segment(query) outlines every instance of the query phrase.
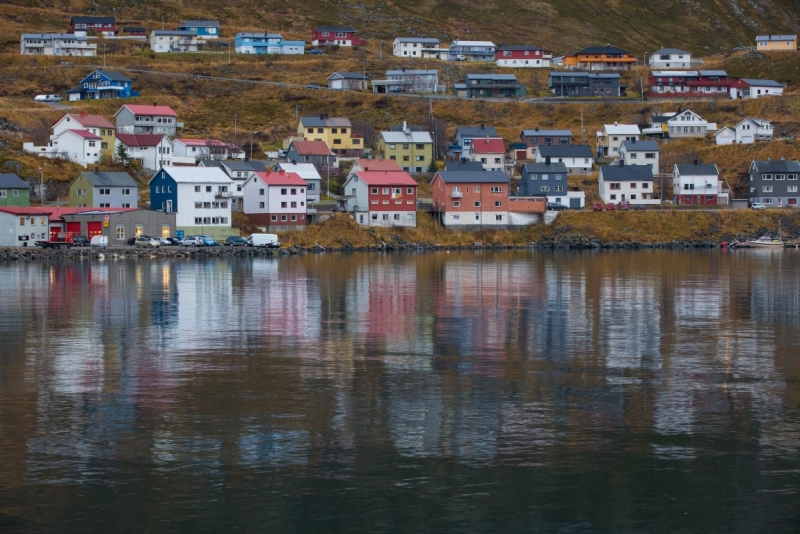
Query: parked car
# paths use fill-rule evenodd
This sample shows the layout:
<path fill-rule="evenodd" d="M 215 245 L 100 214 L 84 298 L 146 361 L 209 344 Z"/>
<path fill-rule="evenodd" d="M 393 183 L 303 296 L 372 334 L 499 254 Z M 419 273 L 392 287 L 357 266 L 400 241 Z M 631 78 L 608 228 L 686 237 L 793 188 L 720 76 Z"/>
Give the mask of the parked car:
<path fill-rule="evenodd" d="M 200 236 L 187 236 L 182 240 L 180 242 L 181 246 L 192 246 L 194 247 L 199 246 L 203 246 L 203 241 Z"/>
<path fill-rule="evenodd" d="M 613 203 L 607 203 L 605 207 L 606 209 L 606 211 L 615 211 L 616 209 L 616 205 Z"/>
<path fill-rule="evenodd" d="M 593 203 L 593 211 L 603 211 L 603 207 L 602 203 L 598 202 L 594 202 L 596 203 Z"/>
<path fill-rule="evenodd" d="M 762 210 L 766 209 L 766 205 L 762 203 L 752 203 L 751 206 L 752 209 L 757 210 Z"/>
<path fill-rule="evenodd" d="M 555 202 L 551 202 L 547 203 L 547 210 L 556 211 L 561 211 L 569 209 L 566 205 Z"/>
<path fill-rule="evenodd" d="M 91 238 L 90 243 L 91 247 L 108 247 L 108 236 L 96 235 Z"/>
<path fill-rule="evenodd" d="M 257 233 L 259 234 L 253 234 L 248 238 L 250 242 L 250 246 L 258 247 L 271 248 L 280 248 L 280 243 L 276 234 Z"/>
<path fill-rule="evenodd" d="M 90 241 L 87 237 L 83 236 L 74 236 L 72 237 L 73 241 L 73 247 L 77 246 L 81 247 L 86 246 L 90 246 L 91 242 Z"/>
<path fill-rule="evenodd" d="M 61 96 L 56 94 L 49 94 L 45 95 L 37 95 L 34 100 L 37 102 L 60 102 L 63 100 Z"/>
<path fill-rule="evenodd" d="M 641 204 L 638 204 L 634 206 L 634 210 L 638 211 L 642 211 L 646 209 L 646 206 Z"/>
<path fill-rule="evenodd" d="M 629 210 L 630 206 L 629 202 L 625 201 L 621 201 L 617 206 L 617 210 L 620 211 L 625 211 Z"/>
<path fill-rule="evenodd" d="M 201 235 L 197 237 L 201 238 L 203 242 L 203 246 L 218 246 L 219 244 L 217 241 L 212 238 L 208 236 Z"/>
<path fill-rule="evenodd" d="M 141 236 L 135 239 L 135 246 L 138 247 L 157 248 L 161 246 L 160 240 L 150 237 L 146 236 Z"/>
<path fill-rule="evenodd" d="M 159 238 L 159 242 L 160 241 L 162 246 L 177 246 L 181 245 L 179 240 L 175 238 L 170 237 L 163 238 Z"/>
<path fill-rule="evenodd" d="M 224 244 L 227 246 L 247 246 L 249 242 L 246 237 L 238 236 L 228 236 Z"/>
<path fill-rule="evenodd" d="M 278 150 L 278 157 L 280 158 L 284 158 L 287 156 L 288 152 L 286 149 L 282 149 Z"/>
<path fill-rule="evenodd" d="M 322 55 L 323 53 L 321 49 L 312 49 L 307 52 L 308 55 Z"/>
<path fill-rule="evenodd" d="M 346 212 L 346 208 L 342 206 L 334 206 L 331 211 L 335 213 L 344 213 Z"/>

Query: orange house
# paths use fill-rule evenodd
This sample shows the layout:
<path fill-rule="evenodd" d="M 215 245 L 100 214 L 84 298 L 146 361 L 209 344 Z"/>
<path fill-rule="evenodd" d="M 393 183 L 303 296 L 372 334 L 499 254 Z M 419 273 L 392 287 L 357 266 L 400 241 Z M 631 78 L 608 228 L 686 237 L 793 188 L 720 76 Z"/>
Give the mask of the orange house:
<path fill-rule="evenodd" d="M 636 63 L 637 59 L 630 56 L 628 52 L 618 48 L 608 45 L 604 47 L 590 47 L 580 51 L 573 55 L 565 56 L 563 60 L 563 66 L 567 68 L 576 69 L 584 69 L 588 71 L 623 70 L 628 70 Z"/>

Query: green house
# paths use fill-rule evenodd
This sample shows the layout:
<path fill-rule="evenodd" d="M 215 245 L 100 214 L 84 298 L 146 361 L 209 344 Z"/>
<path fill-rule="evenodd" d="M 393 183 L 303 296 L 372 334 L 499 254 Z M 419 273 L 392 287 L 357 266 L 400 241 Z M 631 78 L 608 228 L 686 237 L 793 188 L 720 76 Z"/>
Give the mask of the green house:
<path fill-rule="evenodd" d="M 130 175 L 124 172 L 81 172 L 69 186 L 69 207 L 111 207 L 134 208 L 138 206 L 138 184 Z"/>
<path fill-rule="evenodd" d="M 30 186 L 14 174 L 4 174 L 0 173 L 0 206 L 5 207 L 26 207 L 30 205 L 29 196 Z"/>

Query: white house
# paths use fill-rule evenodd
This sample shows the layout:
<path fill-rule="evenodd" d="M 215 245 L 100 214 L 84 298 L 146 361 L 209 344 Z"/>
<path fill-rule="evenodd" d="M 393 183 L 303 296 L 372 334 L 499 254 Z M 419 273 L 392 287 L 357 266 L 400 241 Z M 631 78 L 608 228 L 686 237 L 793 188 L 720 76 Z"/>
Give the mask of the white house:
<path fill-rule="evenodd" d="M 87 36 L 80 36 L 73 34 L 49 34 L 39 33 L 37 34 L 22 34 L 20 41 L 20 53 L 23 55 L 43 55 L 93 57 L 96 56 L 97 44 L 89 44 Z"/>
<path fill-rule="evenodd" d="M 601 132 L 597 132 L 597 153 L 598 157 L 617 157 L 622 141 L 639 140 L 641 137 L 641 131 L 637 125 L 627 124 L 619 124 L 616 122 L 613 124 L 605 124 Z"/>
<path fill-rule="evenodd" d="M 631 141 L 624 141 L 621 145 L 619 151 L 619 158 L 626 165 L 649 165 L 654 175 L 659 172 L 659 165 L 660 149 L 657 141 L 639 141 L 633 140 Z"/>
<path fill-rule="evenodd" d="M 706 137 L 709 127 L 709 123 L 697 114 L 688 109 L 677 113 L 667 121 L 667 133 L 670 138 L 702 138 Z"/>
<path fill-rule="evenodd" d="M 280 170 L 275 172 L 269 171 L 263 172 L 258 172 L 246 180 L 242 187 L 243 201 L 243 210 L 255 223 L 269 231 L 279 230 L 302 229 L 307 225 L 307 193 L 308 183 L 300 177 L 297 173 Z"/>
<path fill-rule="evenodd" d="M 144 134 L 140 135 L 132 134 L 117 134 L 114 155 L 118 154 L 119 148 L 121 145 L 126 152 L 129 159 L 137 161 L 143 168 L 154 170 L 166 166 L 171 166 L 173 155 L 173 145 L 171 140 L 166 135 L 160 134 Z"/>
<path fill-rule="evenodd" d="M 423 51 L 427 50 L 429 53 L 431 49 L 438 49 L 440 44 L 439 39 L 422 37 L 397 37 L 393 43 L 393 55 L 399 57 L 419 58 L 423 57 Z"/>
<path fill-rule="evenodd" d="M 469 149 L 468 156 L 470 161 L 480 162 L 484 170 L 494 170 L 505 171 L 505 145 L 502 138 L 485 138 L 474 138 Z"/>
<path fill-rule="evenodd" d="M 198 52 L 198 36 L 196 32 L 185 30 L 152 30 L 150 38 L 150 47 L 155 53 Z"/>
<path fill-rule="evenodd" d="M 632 166 L 620 165 L 601 166 L 598 180 L 600 196 L 605 203 L 616 203 L 626 201 L 636 205 L 650 205 L 659 204 L 661 200 L 653 198 L 654 181 L 651 170 L 641 165 Z"/>
<path fill-rule="evenodd" d="M 673 168 L 673 194 L 676 204 L 694 204 L 707 205 L 728 204 L 727 194 L 723 192 L 716 164 L 700 164 L 697 160 L 692 164 L 675 164 Z"/>
<path fill-rule="evenodd" d="M 53 124 L 52 129 L 54 135 L 58 135 L 64 131 L 80 129 L 101 137 L 113 137 L 115 134 L 115 126 L 109 121 L 102 116 L 94 115 L 90 115 L 84 111 L 82 114 L 66 114 Z"/>
<path fill-rule="evenodd" d="M 593 163 L 593 157 L 591 148 L 587 145 L 547 145 L 543 146 L 539 146 L 536 155 L 536 162 L 549 164 L 551 161 L 555 163 L 563 163 L 567 168 L 569 174 L 586 174 L 592 171 Z"/>
<path fill-rule="evenodd" d="M 728 127 L 723 127 L 716 132 L 715 137 L 715 141 L 717 145 L 727 145 L 734 144 L 736 140 L 736 132 L 732 129 Z"/>
<path fill-rule="evenodd" d="M 214 160 L 245 159 L 245 154 L 241 148 L 231 143 L 227 143 L 223 141 L 214 139 L 197 139 L 177 138 L 173 140 L 174 154 L 175 158 L 185 158 L 187 164 L 194 164 L 198 161 L 203 160 Z"/>
<path fill-rule="evenodd" d="M 275 170 L 279 171 L 282 170 L 288 173 L 294 173 L 298 175 L 307 183 L 306 194 L 308 202 L 320 202 L 321 183 L 322 179 L 314 164 L 310 163 L 282 163 L 276 165 Z"/>
<path fill-rule="evenodd" d="M 170 212 L 176 212 L 176 228 L 188 235 L 206 235 L 216 239 L 225 239 L 231 232 L 231 208 L 230 199 L 233 182 L 221 169 L 214 167 L 185 167 L 167 166 L 159 169 L 149 181 L 151 210 Z"/>
<path fill-rule="evenodd" d="M 23 150 L 41 157 L 53 159 L 65 159 L 81 165 L 85 167 L 99 163 L 102 155 L 102 138 L 86 130 L 80 129 L 69 129 L 51 137 L 47 146 L 34 146 L 34 143 L 23 143 Z"/>
<path fill-rule="evenodd" d="M 690 52 L 674 48 L 663 48 L 651 54 L 649 58 L 649 65 L 651 69 L 683 69 L 691 67 L 691 54 Z"/>
<path fill-rule="evenodd" d="M 763 119 L 745 118 L 734 127 L 735 135 L 735 142 L 738 144 L 751 144 L 760 141 L 771 141 L 773 138 L 773 127 L 771 122 Z"/>
<path fill-rule="evenodd" d="M 347 180 L 343 187 L 347 211 L 352 213 L 355 219 L 360 225 L 369 226 L 399 226 L 416 227 L 417 187 L 416 181 L 406 172 L 361 171 L 356 173 Z"/>
<path fill-rule="evenodd" d="M 731 84 L 730 91 L 730 95 L 732 99 L 754 99 L 766 96 L 778 96 L 782 95 L 786 85 L 772 80 L 748 79 L 743 78 Z"/>

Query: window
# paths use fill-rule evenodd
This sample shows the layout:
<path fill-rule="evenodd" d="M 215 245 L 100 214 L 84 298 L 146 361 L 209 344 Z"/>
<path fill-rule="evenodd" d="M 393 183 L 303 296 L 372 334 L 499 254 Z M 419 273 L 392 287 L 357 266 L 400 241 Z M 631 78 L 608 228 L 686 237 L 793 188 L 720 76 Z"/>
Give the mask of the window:
<path fill-rule="evenodd" d="M 212 192 L 212 186 L 206 186 L 206 192 Z"/>
<path fill-rule="evenodd" d="M 497 215 L 496 216 L 496 221 L 502 221 L 503 216 L 499 214 Z"/>
<path fill-rule="evenodd" d="M 110 195 L 110 189 L 106 188 L 102 188 L 99 190 L 99 194 L 102 195 Z"/>
<path fill-rule="evenodd" d="M 264 209 L 265 205 L 265 203 L 263 202 L 259 202 L 259 207 L 260 209 Z"/>
<path fill-rule="evenodd" d="M 0 198 L 6 198 L 7 196 L 7 192 L 5 190 L 1 190 L 3 191 L 0 191 Z"/>
<path fill-rule="evenodd" d="M 502 207 L 502 201 L 495 201 L 495 204 L 494 202 L 495 207 Z"/>
<path fill-rule="evenodd" d="M 280 207 L 283 208 L 287 208 L 288 203 L 286 202 L 281 202 Z"/>
<path fill-rule="evenodd" d="M 277 221 L 277 215 L 272 215 L 271 217 L 271 221 Z"/>
<path fill-rule="evenodd" d="M 502 191 L 502 186 L 491 186 L 490 192 L 493 193 L 501 193 Z"/>
<path fill-rule="evenodd" d="M 616 200 L 616 194 L 611 194 L 610 196 L 610 200 Z"/>
<path fill-rule="evenodd" d="M 460 207 L 460 201 L 453 201 L 453 207 Z"/>
<path fill-rule="evenodd" d="M 645 189 L 649 189 L 649 183 L 645 183 L 647 182 L 643 183 L 642 182 L 642 187 L 640 188 Z"/>
<path fill-rule="evenodd" d="M 21 217 L 19 223 L 20 226 L 25 226 L 25 218 L 23 217 Z"/>
<path fill-rule="evenodd" d="M 796 186 L 788 186 L 787 188 L 787 192 L 792 192 L 796 193 L 798 191 L 798 187 Z"/>
<path fill-rule="evenodd" d="M 548 192 L 550 191 L 550 187 L 548 186 L 541 186 L 540 188 L 540 192 Z"/>
<path fill-rule="evenodd" d="M 787 174 L 787 179 L 790 180 L 797 180 L 797 175 L 795 174 L 789 174 L 788 176 Z"/>
<path fill-rule="evenodd" d="M 554 186 L 553 189 L 554 192 L 563 192 L 563 186 Z"/>
<path fill-rule="evenodd" d="M 110 203 L 100 203 L 100 207 L 110 207 Z"/>
<path fill-rule="evenodd" d="M 770 193 L 773 191 L 773 187 L 771 186 L 763 186 L 762 188 L 762 192 L 769 193 Z"/>
<path fill-rule="evenodd" d="M 637 154 L 635 153 L 630 153 L 630 159 L 637 159 Z"/>
<path fill-rule="evenodd" d="M 295 221 L 297 220 L 297 216 L 295 215 L 291 215 L 291 221 Z"/>
<path fill-rule="evenodd" d="M 117 241 L 118 240 L 125 240 L 125 227 L 119 224 L 116 228 L 116 232 L 115 232 Z"/>
<path fill-rule="evenodd" d="M 630 189 L 635 189 L 637 188 L 637 184 L 632 182 L 630 185 Z"/>
<path fill-rule="evenodd" d="M 123 203 L 122 206 L 124 208 L 131 208 L 131 204 L 129 203 Z"/>
<path fill-rule="evenodd" d="M 288 188 L 281 188 L 280 193 L 283 196 L 287 195 Z"/>
<path fill-rule="evenodd" d="M 389 188 L 382 188 L 382 194 L 389 194 Z"/>
<path fill-rule="evenodd" d="M 294 201 L 290 203 L 290 207 L 292 208 L 296 208 L 297 207 L 297 203 L 298 202 Z"/>
<path fill-rule="evenodd" d="M 785 179 L 785 175 L 781 174 L 776 174 L 775 176 L 775 180 L 783 180 Z"/>
<path fill-rule="evenodd" d="M 415 157 L 416 161 L 422 161 L 424 160 L 424 156 L 417 156 Z"/>
<path fill-rule="evenodd" d="M 126 196 L 130 196 L 131 194 L 131 189 L 127 188 L 123 188 L 122 191 L 122 195 Z"/>
<path fill-rule="evenodd" d="M 382 216 L 382 220 L 388 220 L 388 214 L 383 214 Z"/>
<path fill-rule="evenodd" d="M 281 215 L 281 221 L 287 221 L 287 216 L 285 215 Z"/>
<path fill-rule="evenodd" d="M 403 161 L 410 161 L 410 156 L 406 155 L 403 156 Z"/>
<path fill-rule="evenodd" d="M 772 180 L 772 175 L 770 174 L 764 174 L 763 176 L 763 180 Z"/>
<path fill-rule="evenodd" d="M 377 220 L 377 214 L 372 214 L 371 217 L 372 220 Z"/>
<path fill-rule="evenodd" d="M 398 214 L 394 214 L 393 217 L 394 220 L 400 220 L 400 215 Z"/>
<path fill-rule="evenodd" d="M 394 144 L 390 144 L 389 146 L 390 150 L 394 150 L 396 149 L 396 145 Z"/>
<path fill-rule="evenodd" d="M 479 201 L 475 201 L 474 203 L 474 207 L 479 207 L 481 206 L 481 202 Z"/>
<path fill-rule="evenodd" d="M 371 188 L 371 194 L 378 194 L 378 188 Z"/>

